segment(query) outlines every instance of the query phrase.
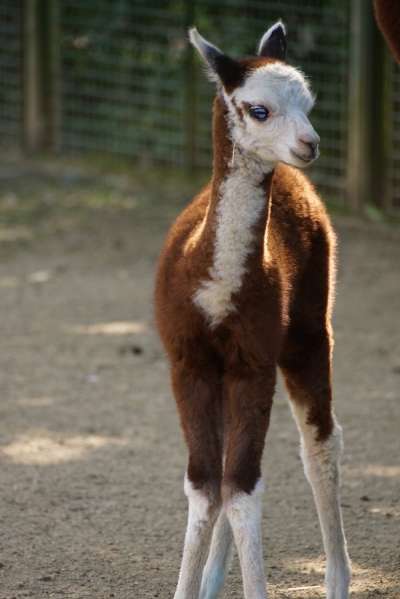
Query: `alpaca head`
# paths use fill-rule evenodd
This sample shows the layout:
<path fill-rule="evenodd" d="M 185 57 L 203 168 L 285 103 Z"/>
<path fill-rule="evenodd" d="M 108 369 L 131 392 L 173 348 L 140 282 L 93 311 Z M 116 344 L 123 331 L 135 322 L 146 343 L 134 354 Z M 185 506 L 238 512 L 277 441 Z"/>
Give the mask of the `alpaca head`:
<path fill-rule="evenodd" d="M 242 152 L 255 156 L 264 162 L 273 164 L 281 161 L 297 167 L 304 168 L 313 162 L 319 155 L 318 145 L 320 140 L 308 117 L 315 101 L 308 83 L 300 71 L 284 62 L 286 54 L 286 33 L 284 25 L 279 21 L 268 30 L 261 38 L 256 57 L 237 60 L 231 58 L 201 36 L 195 28 L 190 30 L 190 39 L 206 63 L 211 78 L 216 82 L 227 107 L 230 132 L 233 141 Z"/>

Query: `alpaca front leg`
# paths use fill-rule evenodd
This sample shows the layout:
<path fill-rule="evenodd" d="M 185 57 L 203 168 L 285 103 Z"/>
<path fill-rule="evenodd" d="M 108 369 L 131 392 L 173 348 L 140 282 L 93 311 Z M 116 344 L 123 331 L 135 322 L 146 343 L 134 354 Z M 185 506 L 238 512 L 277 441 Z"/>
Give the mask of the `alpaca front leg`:
<path fill-rule="evenodd" d="M 204 490 L 195 489 L 186 476 L 185 481 L 185 492 L 188 498 L 189 506 L 187 529 L 185 537 L 183 554 L 177 588 L 173 599 L 198 599 L 199 597 L 202 573 L 206 560 L 212 532 L 218 509 L 216 504 Z"/>
<path fill-rule="evenodd" d="M 214 368 L 212 363 L 207 370 L 203 360 L 201 372 L 193 360 L 200 357 L 200 347 L 187 363 L 181 363 L 172 370 L 173 387 L 189 452 L 188 465 L 184 488 L 188 501 L 188 520 L 178 584 L 175 594 L 175 599 L 199 599 L 202 572 L 206 561 L 213 528 L 221 506 L 220 493 L 220 486 L 222 475 L 222 459 L 220 409 L 220 389 L 219 374 Z"/>
<path fill-rule="evenodd" d="M 266 599 L 267 595 L 264 569 L 262 543 L 262 498 L 261 461 L 269 420 L 276 375 L 275 368 L 266 366 L 253 373 L 246 371 L 244 376 L 236 376 L 236 371 L 241 372 L 239 367 L 226 377 L 227 404 L 226 408 L 229 413 L 227 436 L 226 458 L 222 489 L 223 506 L 231 526 L 240 561 L 245 599 Z"/>
<path fill-rule="evenodd" d="M 226 571 L 228 570 L 232 551 L 232 547 L 233 537 L 231 527 L 225 511 L 221 510 L 217 521 L 214 527 L 210 549 L 206 565 L 203 572 L 200 595 L 200 599 L 216 599 L 223 586 Z"/>

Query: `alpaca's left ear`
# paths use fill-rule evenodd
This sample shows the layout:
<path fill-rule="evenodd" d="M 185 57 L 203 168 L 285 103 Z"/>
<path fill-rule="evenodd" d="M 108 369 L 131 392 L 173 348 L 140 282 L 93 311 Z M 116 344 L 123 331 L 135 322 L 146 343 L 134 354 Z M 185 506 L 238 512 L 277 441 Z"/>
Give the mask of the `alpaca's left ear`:
<path fill-rule="evenodd" d="M 286 35 L 286 29 L 282 21 L 279 21 L 268 29 L 261 39 L 258 48 L 258 55 L 270 58 L 275 58 L 281 60 L 285 60 L 287 48 Z"/>

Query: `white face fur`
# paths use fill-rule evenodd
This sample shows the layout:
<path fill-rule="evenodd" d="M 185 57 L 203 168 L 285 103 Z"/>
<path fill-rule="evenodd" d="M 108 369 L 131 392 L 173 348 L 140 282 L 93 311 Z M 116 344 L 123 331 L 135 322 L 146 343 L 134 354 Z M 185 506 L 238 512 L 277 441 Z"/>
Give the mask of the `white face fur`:
<path fill-rule="evenodd" d="M 297 167 L 304 168 L 314 161 L 319 155 L 318 146 L 320 139 L 310 122 L 308 115 L 314 105 L 314 98 L 306 80 L 299 70 L 281 61 L 271 62 L 250 70 L 243 81 L 231 91 L 226 91 L 232 86 L 225 86 L 218 72 L 218 59 L 231 60 L 202 36 L 193 28 L 190 32 L 190 39 L 208 65 L 212 79 L 222 84 L 221 89 L 229 111 L 229 119 L 232 138 L 236 145 L 245 153 L 256 157 L 271 166 L 280 161 Z M 284 53 L 286 45 L 286 30 L 282 23 L 278 22 L 265 33 L 260 42 L 258 53 L 264 57 L 278 58 L 281 48 L 275 44 L 284 44 Z M 254 117 L 254 108 L 267 114 L 266 120 L 259 120 Z M 269 52 L 278 54 L 270 56 Z"/>
<path fill-rule="evenodd" d="M 224 95 L 230 114 L 231 132 L 234 142 L 246 152 L 256 154 L 262 161 L 273 163 L 281 161 L 303 169 L 319 156 L 317 146 L 320 139 L 309 120 L 308 115 L 314 104 L 314 100 L 307 83 L 300 71 L 283 63 L 277 62 L 259 67 L 250 72 L 242 85 L 229 94 L 224 90 Z M 262 106 L 269 112 L 266 120 L 261 121 L 251 116 L 251 107 Z M 311 150 L 311 143 L 314 147 L 314 151 Z"/>

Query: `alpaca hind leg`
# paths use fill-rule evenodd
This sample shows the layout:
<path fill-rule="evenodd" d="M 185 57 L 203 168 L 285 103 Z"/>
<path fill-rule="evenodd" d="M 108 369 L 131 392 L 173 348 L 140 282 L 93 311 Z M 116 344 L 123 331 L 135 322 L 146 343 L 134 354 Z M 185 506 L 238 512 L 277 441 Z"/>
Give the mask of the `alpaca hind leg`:
<path fill-rule="evenodd" d="M 201 585 L 200 599 L 216 599 L 221 591 L 225 579 L 225 575 L 229 568 L 232 552 L 233 537 L 231 527 L 225 511 L 221 510 L 214 527 L 210 549 L 207 562 L 204 568 Z"/>
<path fill-rule="evenodd" d="M 283 361 L 282 370 L 290 394 L 292 411 L 301 437 L 301 455 L 306 476 L 311 486 L 319 518 L 327 561 L 326 576 L 327 599 L 348 599 L 351 574 L 340 503 L 339 484 L 339 461 L 342 445 L 342 432 L 332 411 L 331 372 L 331 344 L 329 332 L 323 332 L 316 336 L 308 337 L 308 344 L 298 352 L 289 352 Z"/>

